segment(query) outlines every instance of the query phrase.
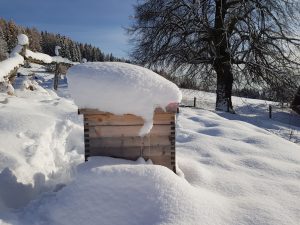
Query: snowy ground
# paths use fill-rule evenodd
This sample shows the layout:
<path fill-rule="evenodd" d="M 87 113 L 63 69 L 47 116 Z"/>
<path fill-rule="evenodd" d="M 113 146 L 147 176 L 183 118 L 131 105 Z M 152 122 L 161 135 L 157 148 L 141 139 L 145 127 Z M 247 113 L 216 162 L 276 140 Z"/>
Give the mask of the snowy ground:
<path fill-rule="evenodd" d="M 300 225 L 300 151 L 299 140 L 300 118 L 285 110 L 275 110 L 272 120 L 268 119 L 267 104 L 277 104 L 258 100 L 234 98 L 237 114 L 215 113 L 211 107 L 215 99 L 213 94 L 200 92 L 183 91 L 186 101 L 196 96 L 203 103 L 198 106 L 205 109 L 181 108 L 177 121 L 177 130 L 176 145 L 179 174 L 175 175 L 172 171 L 160 166 L 149 165 L 142 160 L 136 162 L 102 157 L 95 157 L 87 163 L 83 163 L 83 136 L 82 117 L 77 115 L 77 108 L 69 97 L 65 80 L 61 83 L 59 93 L 51 91 L 52 75 L 44 72 L 43 68 L 35 67 L 27 71 L 21 70 L 25 74 L 35 71 L 36 79 L 42 87 L 35 91 L 21 90 L 22 82 L 26 77 L 19 77 L 16 83 L 16 96 L 0 95 L 0 224 L 22 225 L 109 224 L 170 224 L 271 225 Z"/>

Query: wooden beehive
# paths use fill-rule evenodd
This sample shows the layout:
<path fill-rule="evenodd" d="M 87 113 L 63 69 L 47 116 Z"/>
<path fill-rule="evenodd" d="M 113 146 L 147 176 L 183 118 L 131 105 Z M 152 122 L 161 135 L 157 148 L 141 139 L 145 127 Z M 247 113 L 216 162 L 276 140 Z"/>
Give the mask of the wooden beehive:
<path fill-rule="evenodd" d="M 143 119 L 138 116 L 130 114 L 121 115 L 117 115 L 92 109 L 79 109 L 79 114 L 83 114 L 84 120 L 85 161 L 87 161 L 89 156 L 107 156 L 132 160 L 142 157 L 146 160 L 151 159 L 153 163 L 165 166 L 176 172 L 175 159 L 175 120 L 177 108 L 168 108 L 166 112 L 160 109 L 155 110 L 153 127 L 148 135 L 141 137 L 137 135 L 144 123 Z"/>

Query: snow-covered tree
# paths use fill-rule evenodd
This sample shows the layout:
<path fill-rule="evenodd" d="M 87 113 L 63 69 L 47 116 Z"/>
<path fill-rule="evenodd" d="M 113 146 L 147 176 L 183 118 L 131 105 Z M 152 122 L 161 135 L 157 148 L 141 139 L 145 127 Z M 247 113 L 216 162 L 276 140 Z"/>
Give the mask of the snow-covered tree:
<path fill-rule="evenodd" d="M 5 40 L 3 32 L 1 28 L 0 29 L 0 61 L 1 61 L 7 58 L 8 49 L 7 44 Z"/>
<path fill-rule="evenodd" d="M 295 58 L 295 52 L 300 50 L 300 41 L 295 33 L 295 29 L 299 28 L 299 18 L 300 4 L 298 0 L 147 0 L 139 1 L 135 9 L 134 22 L 128 32 L 133 35 L 133 40 L 136 46 L 132 55 L 137 62 L 151 66 L 165 66 L 193 76 L 200 73 L 200 78 L 206 76 L 214 77 L 217 81 L 217 89 L 216 110 L 233 111 L 231 97 L 234 78 L 239 78 L 241 83 L 275 88 L 281 86 L 293 89 L 295 85 L 294 78 L 299 72 L 299 65 Z"/>

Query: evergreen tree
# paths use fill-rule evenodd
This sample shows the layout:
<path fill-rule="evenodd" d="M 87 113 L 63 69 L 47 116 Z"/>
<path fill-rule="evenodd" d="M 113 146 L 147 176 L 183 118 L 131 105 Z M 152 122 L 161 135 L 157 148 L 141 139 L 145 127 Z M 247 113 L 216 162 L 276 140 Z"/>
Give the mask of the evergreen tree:
<path fill-rule="evenodd" d="M 6 41 L 8 46 L 8 50 L 11 51 L 17 44 L 18 28 L 16 24 L 12 21 L 9 21 L 7 24 L 7 32 Z"/>
<path fill-rule="evenodd" d="M 1 27 L 0 28 L 0 61 L 4 60 L 5 58 L 6 60 L 8 49 L 7 44 L 4 38 L 4 34 Z"/>
<path fill-rule="evenodd" d="M 35 28 L 26 28 L 25 32 L 28 36 L 30 41 L 29 42 L 29 49 L 32 49 L 30 50 L 40 52 L 42 51 L 41 42 L 42 38 L 41 37 L 41 33 Z"/>

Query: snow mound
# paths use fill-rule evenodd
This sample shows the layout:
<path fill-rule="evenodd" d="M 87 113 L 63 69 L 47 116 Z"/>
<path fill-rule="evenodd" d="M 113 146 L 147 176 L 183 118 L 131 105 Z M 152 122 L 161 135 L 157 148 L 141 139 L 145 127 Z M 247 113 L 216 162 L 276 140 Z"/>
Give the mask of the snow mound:
<path fill-rule="evenodd" d="M 4 81 L 4 77 L 8 75 L 15 67 L 17 67 L 24 62 L 24 58 L 20 55 L 16 53 L 12 55 L 11 54 L 10 58 L 9 58 L 5 60 L 0 62 L 0 82 L 2 82 Z"/>
<path fill-rule="evenodd" d="M 130 165 L 130 161 L 101 157 L 94 157 L 86 163 L 82 164 L 78 174 L 74 182 L 64 188 L 55 195 L 48 196 L 33 204 L 26 210 L 29 214 L 25 218 L 25 225 L 27 221 L 26 218 L 33 220 L 29 222 L 39 221 L 42 224 L 53 224 L 68 225 L 87 224 L 85 225 L 99 224 L 106 225 L 115 224 L 122 225 L 159 224 L 191 224 L 207 224 L 205 225 L 225 224 L 228 215 L 224 213 L 228 206 L 228 204 L 223 197 L 204 189 L 197 189 L 165 167 L 150 165 Z M 30 213 L 35 211 L 36 215 Z"/>
<path fill-rule="evenodd" d="M 89 63 L 79 64 L 71 67 L 67 73 L 70 92 L 76 104 L 81 108 L 93 108 L 119 115 L 126 114 L 134 114 L 141 117 L 146 121 L 140 132 L 141 137 L 151 130 L 153 123 L 153 113 L 155 108 L 160 107 L 164 109 L 171 103 L 180 103 L 182 96 L 181 92 L 176 85 L 150 70 L 142 67 L 130 64 L 117 62 L 87 62 Z"/>
<path fill-rule="evenodd" d="M 27 49 L 25 55 L 27 57 L 31 57 L 33 59 L 41 61 L 45 63 L 51 63 L 53 61 L 51 56 L 48 55 L 43 53 L 35 52 L 32 51 Z"/>
<path fill-rule="evenodd" d="M 19 34 L 17 37 L 18 41 L 18 45 L 28 45 L 29 44 L 29 40 L 27 35 L 23 34 Z"/>

